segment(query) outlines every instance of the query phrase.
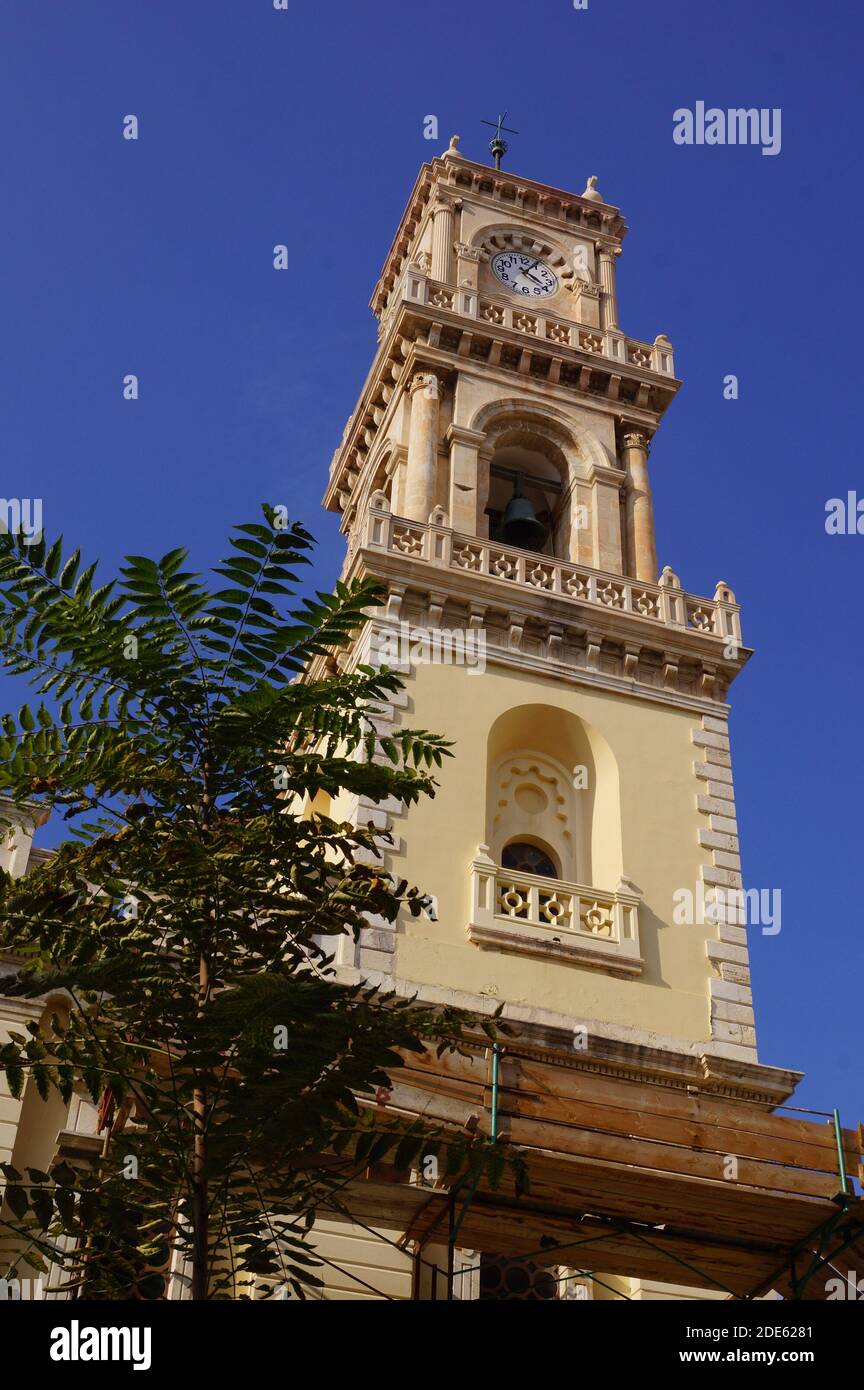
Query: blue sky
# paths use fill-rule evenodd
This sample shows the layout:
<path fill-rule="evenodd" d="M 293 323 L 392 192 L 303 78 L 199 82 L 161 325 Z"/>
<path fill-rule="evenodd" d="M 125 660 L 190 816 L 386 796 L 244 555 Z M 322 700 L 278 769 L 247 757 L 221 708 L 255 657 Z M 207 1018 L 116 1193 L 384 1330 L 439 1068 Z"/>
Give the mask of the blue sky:
<path fill-rule="evenodd" d="M 590 173 L 631 225 L 618 276 L 622 326 L 637 339 L 669 334 L 684 384 L 651 451 L 660 556 L 693 592 L 709 595 L 722 577 L 742 601 L 745 639 L 757 653 L 733 690 L 733 751 L 746 883 L 782 890 L 782 933 L 751 942 L 761 1059 L 808 1072 L 798 1102 L 860 1119 L 861 582 L 864 536 L 826 536 L 825 501 L 864 485 L 855 394 L 861 371 L 860 11 L 836 0 L 732 0 L 712 6 L 679 0 L 593 0 L 580 12 L 567 0 L 438 0 L 434 5 L 292 1 L 283 13 L 268 0 L 80 0 L 76 5 L 5 0 L 0 15 L 2 387 L 2 493 L 42 498 L 47 533 L 63 532 L 112 569 L 124 552 L 159 553 L 186 542 L 202 564 L 216 558 L 230 523 L 252 518 L 261 499 L 283 502 L 321 538 L 319 580 L 329 584 L 342 560 L 337 525 L 318 508 L 330 460 L 375 348 L 374 322 L 366 304 L 418 168 L 457 131 L 470 158 L 487 159 L 484 119 L 506 107 L 517 130 L 507 164 L 522 175 L 580 191 Z M 782 108 L 782 151 L 774 158 L 748 147 L 681 147 L 672 142 L 672 111 L 703 100 L 710 106 Z M 290 272 L 272 270 L 272 246 L 289 245 Z M 122 400 L 122 377 L 140 376 L 140 400 Z M 139 141 L 120 138 L 125 114 L 139 116 Z M 739 376 L 739 400 L 723 400 L 725 374 Z M 423 120 L 437 115 L 441 140 L 423 140 Z M 3 684 L 3 705 L 21 697 Z"/>

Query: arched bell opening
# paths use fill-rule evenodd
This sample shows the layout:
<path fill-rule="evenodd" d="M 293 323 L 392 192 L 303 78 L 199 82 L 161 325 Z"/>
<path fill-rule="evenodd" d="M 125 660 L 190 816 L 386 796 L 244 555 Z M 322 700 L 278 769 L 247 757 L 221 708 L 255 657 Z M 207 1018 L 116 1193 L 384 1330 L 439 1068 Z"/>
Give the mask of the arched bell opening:
<path fill-rule="evenodd" d="M 563 453 L 553 441 L 532 435 L 530 431 L 517 428 L 498 438 L 491 458 L 489 498 L 486 510 L 489 526 L 489 537 L 503 545 L 560 558 L 568 558 L 570 523 L 566 481 L 567 465 Z"/>

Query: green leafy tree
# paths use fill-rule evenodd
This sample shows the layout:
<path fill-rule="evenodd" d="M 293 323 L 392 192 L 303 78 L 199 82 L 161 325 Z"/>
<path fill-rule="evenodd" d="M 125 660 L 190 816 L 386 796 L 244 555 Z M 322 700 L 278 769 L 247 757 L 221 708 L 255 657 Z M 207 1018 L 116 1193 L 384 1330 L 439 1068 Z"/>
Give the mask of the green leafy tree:
<path fill-rule="evenodd" d="M 435 1134 L 366 1103 L 401 1063 L 399 1052 L 436 1037 L 456 1046 L 470 1018 L 336 981 L 320 939 L 346 933 L 357 939 L 373 918 L 423 910 L 421 892 L 383 873 L 375 829 L 337 820 L 324 808 L 343 793 L 412 803 L 435 790 L 433 771 L 447 751 L 442 739 L 422 729 L 388 735 L 379 712 L 400 683 L 395 673 L 363 667 L 341 671 L 332 656 L 357 634 L 380 595 L 368 580 L 295 602 L 299 567 L 309 563 L 312 537 L 265 506 L 263 522 L 238 527 L 211 587 L 187 569 L 184 549 L 155 560 L 130 556 L 118 580 L 97 586 L 95 564 L 82 570 L 79 552 L 64 560 L 62 546 L 0 535 L 0 644 L 7 669 L 31 682 L 41 698 L 0 722 L 0 790 L 17 804 L 63 813 L 71 832 L 52 857 L 23 878 L 0 881 L 0 946 L 14 952 L 15 974 L 3 980 L 3 993 L 58 1000 L 48 1022 L 11 1037 L 0 1056 L 13 1095 L 30 1079 L 44 1099 L 54 1087 L 67 1100 L 82 1085 L 98 1106 L 105 1141 L 98 1161 L 21 1174 L 6 1164 L 6 1229 L 25 1241 L 30 1266 L 59 1258 L 82 1297 L 160 1297 L 167 1256 L 177 1248 L 192 1262 L 193 1297 L 234 1297 L 251 1279 L 287 1284 L 298 1296 L 319 1280 L 308 1236 L 317 1212 L 338 1207 L 345 1175 L 393 1150 L 398 1167 L 440 1150 L 447 1170 L 499 1176 L 504 1154 L 480 1141 Z"/>

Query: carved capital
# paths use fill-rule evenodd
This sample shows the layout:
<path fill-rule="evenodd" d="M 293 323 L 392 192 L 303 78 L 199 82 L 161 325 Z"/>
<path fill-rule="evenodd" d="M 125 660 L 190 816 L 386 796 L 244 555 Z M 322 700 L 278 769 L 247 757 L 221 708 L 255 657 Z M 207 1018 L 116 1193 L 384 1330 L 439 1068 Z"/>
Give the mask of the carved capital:
<path fill-rule="evenodd" d="M 428 372 L 418 372 L 412 379 L 409 392 L 412 397 L 417 391 L 422 389 L 427 398 L 441 400 L 441 384 L 438 377 L 434 373 Z"/>
<path fill-rule="evenodd" d="M 623 435 L 623 443 L 625 448 L 630 449 L 637 449 L 643 451 L 647 456 L 650 446 L 650 437 L 641 431 L 629 431 Z"/>
<path fill-rule="evenodd" d="M 599 256 L 612 262 L 621 254 L 621 248 L 615 243 L 600 241 L 595 241 L 595 250 Z"/>
<path fill-rule="evenodd" d="M 457 256 L 462 260 L 467 260 L 473 262 L 479 262 L 482 253 L 480 247 L 472 247 L 464 243 L 456 242 L 454 246 Z"/>
<path fill-rule="evenodd" d="M 438 192 L 430 206 L 430 210 L 433 216 L 437 216 L 440 212 L 448 212 L 452 213 L 462 208 L 462 199 L 453 197 L 442 192 Z"/>

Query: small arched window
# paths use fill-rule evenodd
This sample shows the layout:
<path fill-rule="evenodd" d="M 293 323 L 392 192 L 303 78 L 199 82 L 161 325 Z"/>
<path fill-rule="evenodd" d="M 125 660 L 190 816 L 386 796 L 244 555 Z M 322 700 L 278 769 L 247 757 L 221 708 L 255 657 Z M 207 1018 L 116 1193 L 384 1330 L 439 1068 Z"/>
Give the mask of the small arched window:
<path fill-rule="evenodd" d="M 559 870 L 549 854 L 535 845 L 527 842 L 515 841 L 504 847 L 502 855 L 502 867 L 521 872 L 553 878 L 559 878 Z"/>

